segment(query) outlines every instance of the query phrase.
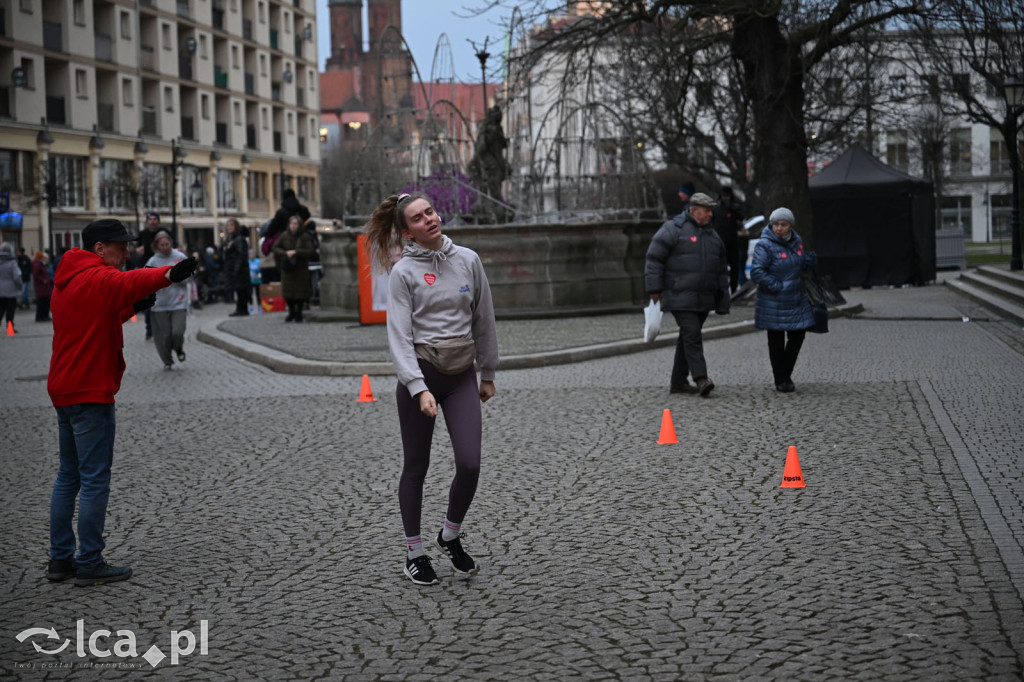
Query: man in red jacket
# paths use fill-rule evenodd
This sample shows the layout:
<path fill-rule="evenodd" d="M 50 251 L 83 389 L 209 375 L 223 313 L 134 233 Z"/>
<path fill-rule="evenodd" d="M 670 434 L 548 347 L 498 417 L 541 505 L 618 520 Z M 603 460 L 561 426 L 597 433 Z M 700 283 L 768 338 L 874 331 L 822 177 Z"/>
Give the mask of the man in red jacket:
<path fill-rule="evenodd" d="M 132 568 L 111 566 L 103 558 L 103 533 L 109 493 L 115 431 L 115 399 L 124 371 L 122 324 L 135 314 L 152 306 L 157 290 L 190 277 L 196 266 L 196 259 L 187 259 L 173 266 L 122 271 L 129 254 L 128 243 L 136 240 L 117 219 L 103 219 L 92 222 L 82 231 L 82 249 L 72 249 L 61 258 L 55 277 L 51 305 L 54 332 L 47 388 L 57 413 L 60 460 L 50 506 L 50 556 L 47 579 L 58 582 L 73 577 L 79 587 L 129 579 Z M 79 502 L 78 521 L 78 556 L 75 560 L 76 538 L 72 525 L 76 496 Z"/>

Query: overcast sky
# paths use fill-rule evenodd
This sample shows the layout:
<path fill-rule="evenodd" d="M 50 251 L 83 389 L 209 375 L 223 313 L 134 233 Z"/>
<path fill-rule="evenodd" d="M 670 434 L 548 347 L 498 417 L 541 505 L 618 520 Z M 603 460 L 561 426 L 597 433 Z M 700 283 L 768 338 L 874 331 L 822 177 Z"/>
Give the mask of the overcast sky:
<path fill-rule="evenodd" d="M 473 47 L 467 40 L 474 40 L 479 47 L 489 37 L 487 51 L 493 55 L 488 62 L 488 82 L 499 80 L 494 70 L 498 67 L 505 43 L 504 34 L 500 26 L 500 16 L 493 11 L 482 16 L 469 18 L 471 14 L 465 7 L 480 6 L 478 0 L 402 0 L 403 33 L 423 78 L 429 80 L 438 38 L 443 33 L 447 33 L 453 56 L 456 81 L 480 83 L 480 66 Z M 329 17 L 326 0 L 317 0 L 318 52 L 318 69 L 322 71 L 330 50 Z"/>

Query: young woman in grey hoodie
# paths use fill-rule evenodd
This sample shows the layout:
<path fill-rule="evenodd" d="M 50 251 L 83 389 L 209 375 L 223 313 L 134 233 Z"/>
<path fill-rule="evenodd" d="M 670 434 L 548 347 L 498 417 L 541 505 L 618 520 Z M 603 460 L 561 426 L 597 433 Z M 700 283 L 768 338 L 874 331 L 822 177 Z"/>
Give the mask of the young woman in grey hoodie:
<path fill-rule="evenodd" d="M 439 581 L 424 550 L 420 527 L 423 486 L 429 464 L 432 435 L 438 407 L 442 409 L 452 441 L 456 467 L 444 524 L 433 542 L 451 561 L 456 572 L 475 574 L 479 566 L 462 547 L 460 529 L 476 491 L 481 457 L 481 404 L 495 395 L 494 377 L 499 358 L 493 307 L 489 285 L 479 257 L 473 250 L 457 246 L 442 233 L 440 219 L 427 197 L 404 194 L 389 197 L 377 208 L 365 228 L 368 249 L 379 266 L 390 271 L 387 323 L 390 352 L 398 374 L 397 401 L 405 460 L 399 486 L 399 499 L 407 549 L 404 574 L 417 585 L 433 585 Z M 391 252 L 400 248 L 402 257 L 392 265 Z M 480 366 L 479 385 L 473 362 Z"/>

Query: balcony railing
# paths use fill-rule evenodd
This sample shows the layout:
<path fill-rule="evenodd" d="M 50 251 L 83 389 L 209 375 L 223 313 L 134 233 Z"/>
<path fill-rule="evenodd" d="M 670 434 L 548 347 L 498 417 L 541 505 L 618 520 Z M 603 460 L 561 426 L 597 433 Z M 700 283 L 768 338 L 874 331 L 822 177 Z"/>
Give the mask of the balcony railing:
<path fill-rule="evenodd" d="M 250 149 L 258 149 L 256 126 L 252 124 L 246 126 L 246 146 Z"/>
<path fill-rule="evenodd" d="M 111 103 L 99 103 L 97 106 L 97 122 L 99 130 L 106 132 L 115 132 L 114 121 L 114 105 Z"/>
<path fill-rule="evenodd" d="M 181 137 L 188 140 L 195 140 L 194 123 L 194 118 L 191 116 L 181 116 Z"/>
<path fill-rule="evenodd" d="M 228 145 L 228 128 L 227 123 L 218 122 L 216 125 L 216 142 L 219 144 Z"/>
<path fill-rule="evenodd" d="M 158 135 L 157 124 L 157 113 L 155 107 L 144 107 L 142 111 L 142 129 L 143 133 L 151 135 Z"/>
<path fill-rule="evenodd" d="M 247 40 L 252 40 L 252 19 L 243 19 L 243 38 Z"/>
<path fill-rule="evenodd" d="M 250 95 L 255 95 L 255 89 L 254 85 L 255 79 L 254 74 L 246 73 L 244 77 L 245 85 L 245 94 Z"/>
<path fill-rule="evenodd" d="M 113 61 L 111 37 L 109 35 L 99 34 L 95 34 L 95 58 L 99 61 L 109 62 Z"/>
<path fill-rule="evenodd" d="M 43 44 L 45 49 L 57 51 L 63 51 L 62 27 L 62 23 L 43 20 Z"/>
<path fill-rule="evenodd" d="M 215 86 L 225 88 L 227 88 L 228 84 L 228 76 L 227 72 L 222 70 L 219 67 L 215 69 L 214 77 L 215 81 Z"/>
<path fill-rule="evenodd" d="M 66 123 L 65 98 L 60 97 L 46 96 L 46 113 L 47 119 L 50 123 L 62 125 Z"/>
<path fill-rule="evenodd" d="M 179 77 L 186 80 L 193 80 L 193 68 L 191 56 L 181 55 L 179 58 Z"/>
<path fill-rule="evenodd" d="M 272 100 L 276 101 L 280 101 L 281 97 L 281 88 L 280 83 L 276 82 L 272 82 L 271 87 L 271 96 Z"/>
<path fill-rule="evenodd" d="M 156 61 L 154 49 L 151 45 L 140 45 L 141 63 L 142 68 L 152 71 L 156 71 Z"/>

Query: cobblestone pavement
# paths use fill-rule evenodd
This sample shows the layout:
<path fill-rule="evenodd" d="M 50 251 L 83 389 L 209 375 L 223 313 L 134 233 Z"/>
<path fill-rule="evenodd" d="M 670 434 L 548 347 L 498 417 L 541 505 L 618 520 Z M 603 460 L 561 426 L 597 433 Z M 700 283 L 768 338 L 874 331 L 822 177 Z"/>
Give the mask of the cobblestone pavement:
<path fill-rule="evenodd" d="M 516 680 L 529 679 L 1020 680 L 1024 674 L 1024 490 L 1019 453 L 1024 452 L 1024 332 L 935 287 L 850 293 L 866 308 L 861 318 L 833 320 L 831 334 L 808 337 L 795 374 L 796 394 L 773 391 L 763 333 L 709 340 L 705 350 L 717 388 L 709 399 L 667 394 L 672 348 L 551 367 L 498 372 L 496 398 L 484 406 L 485 448 L 480 488 L 466 524 L 466 546 L 483 564 L 478 576 L 456 578 L 433 551 L 442 585 L 418 589 L 401 575 L 403 547 L 396 492 L 401 462 L 392 377 L 373 377 L 377 403 L 357 403 L 361 378 L 281 375 L 194 340 L 197 328 L 229 313 L 227 306 L 210 307 L 189 321 L 188 361 L 165 373 L 140 324 L 126 326 L 127 373 L 118 400 L 119 424 L 105 556 L 135 568 L 131 581 L 91 589 L 45 581 L 49 492 L 56 466 L 56 421 L 45 392 L 49 328 L 24 320 L 16 337 L 0 339 L 0 402 L 7 426 L 0 479 L 0 678 L 58 679 L 69 672 L 44 666 L 125 665 L 102 670 L 104 678 L 131 678 L 141 670 L 174 679 Z M 425 533 L 441 524 L 453 465 L 442 419 L 424 500 Z M 779 490 L 787 447 L 797 446 L 807 488 Z M 680 444 L 657 445 L 662 410 L 670 408 Z M 130 630 L 137 641 L 135 658 L 91 652 L 89 636 L 102 628 L 93 648 L 126 654 Z M 536 333 L 558 339 L 560 320 L 535 323 Z M 154 666 L 141 656 L 153 647 L 169 657 Z M 308 323 L 301 332 L 315 336 L 331 329 Z M 16 639 L 28 629 L 53 627 L 53 639 L 40 632 Z"/>

